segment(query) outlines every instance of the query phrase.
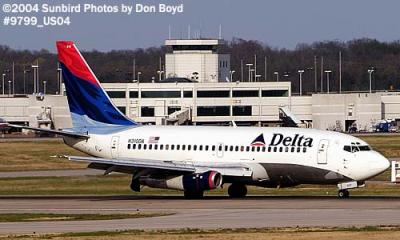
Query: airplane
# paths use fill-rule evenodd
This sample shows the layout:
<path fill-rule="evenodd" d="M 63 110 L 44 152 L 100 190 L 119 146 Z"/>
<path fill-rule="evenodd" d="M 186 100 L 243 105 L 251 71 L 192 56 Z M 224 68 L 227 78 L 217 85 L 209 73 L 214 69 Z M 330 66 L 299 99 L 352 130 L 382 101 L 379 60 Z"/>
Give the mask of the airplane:
<path fill-rule="evenodd" d="M 126 117 L 112 102 L 73 41 L 58 41 L 56 44 L 72 121 L 72 128 L 57 130 L 42 129 L 27 126 L 9 125 L 14 127 L 54 133 L 62 136 L 65 143 L 71 147 L 85 153 L 90 156 L 63 156 L 69 160 L 88 162 L 88 168 L 104 170 L 105 175 L 115 172 L 125 173 L 132 175 L 130 187 L 134 192 L 140 192 L 142 186 L 157 188 L 182 190 L 186 199 L 202 198 L 205 191 L 221 188 L 225 184 L 229 184 L 228 195 L 233 198 L 245 197 L 247 193 L 247 186 L 256 186 L 268 188 L 283 188 L 306 184 L 338 185 L 338 198 L 349 198 L 349 189 L 366 186 L 364 181 L 380 174 L 389 168 L 390 164 L 386 158 L 374 150 L 363 140 L 342 133 L 312 129 L 271 127 L 175 126 L 142 125 Z"/>

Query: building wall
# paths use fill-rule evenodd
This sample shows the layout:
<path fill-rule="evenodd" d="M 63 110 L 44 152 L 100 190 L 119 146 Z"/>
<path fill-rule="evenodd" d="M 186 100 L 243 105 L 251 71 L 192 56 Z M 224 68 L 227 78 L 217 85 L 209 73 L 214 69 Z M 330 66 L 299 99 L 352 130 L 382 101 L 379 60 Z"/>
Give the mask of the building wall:
<path fill-rule="evenodd" d="M 369 130 L 373 123 L 382 118 L 382 114 L 381 93 L 353 93 L 351 94 L 314 94 L 312 97 L 312 108 L 313 124 L 314 128 L 323 129 L 340 130 L 344 131 L 346 126 L 346 121 L 348 122 L 355 121 L 359 130 Z"/>

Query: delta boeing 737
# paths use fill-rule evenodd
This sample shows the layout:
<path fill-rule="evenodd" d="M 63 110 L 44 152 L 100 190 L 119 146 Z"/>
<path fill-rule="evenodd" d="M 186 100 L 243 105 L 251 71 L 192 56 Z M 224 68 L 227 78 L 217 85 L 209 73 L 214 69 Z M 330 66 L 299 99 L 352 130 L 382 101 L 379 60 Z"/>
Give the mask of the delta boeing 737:
<path fill-rule="evenodd" d="M 199 198 L 203 196 L 204 191 L 219 188 L 229 183 L 228 193 L 230 197 L 244 197 L 247 193 L 247 185 L 271 188 L 293 187 L 302 184 L 334 184 L 338 186 L 338 196 L 342 198 L 350 197 L 348 189 L 363 187 L 365 181 L 385 171 L 390 165 L 388 160 L 370 147 L 367 143 L 355 137 L 336 132 L 296 128 L 223 127 L 215 126 L 143 126 L 133 121 L 120 112 L 112 102 L 74 43 L 69 41 L 57 41 L 58 57 L 62 70 L 73 127 L 61 130 L 49 130 L 23 126 L 9 125 L 14 127 L 54 133 L 62 136 L 66 144 L 89 155 L 91 157 L 64 156 L 70 160 L 88 162 L 88 168 L 104 170 L 106 175 L 112 172 L 120 172 L 132 175 L 131 187 L 133 191 L 139 192 L 142 185 L 150 187 L 182 190 L 186 198 Z"/>

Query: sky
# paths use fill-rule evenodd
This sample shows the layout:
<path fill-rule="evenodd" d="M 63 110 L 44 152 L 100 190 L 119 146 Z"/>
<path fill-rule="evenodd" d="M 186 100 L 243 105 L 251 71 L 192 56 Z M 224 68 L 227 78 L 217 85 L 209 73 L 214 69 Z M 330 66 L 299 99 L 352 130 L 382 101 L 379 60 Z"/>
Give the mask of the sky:
<path fill-rule="evenodd" d="M 74 40 L 80 49 L 106 51 L 116 49 L 131 49 L 161 46 L 168 37 L 170 28 L 172 38 L 187 38 L 189 25 L 192 37 L 201 33 L 201 37 L 210 38 L 217 38 L 219 34 L 219 26 L 222 25 L 222 37 L 227 40 L 238 38 L 263 42 L 272 47 L 294 49 L 298 43 L 311 43 L 316 41 L 333 40 L 347 41 L 356 38 L 373 38 L 383 41 L 392 41 L 400 39 L 399 18 L 400 1 L 396 0 L 295 0 L 147 0 L 120 0 L 116 1 L 108 0 L 2 0 L 0 5 L 15 3 L 38 3 L 40 9 L 43 4 L 55 5 L 60 4 L 75 4 L 116 5 L 120 9 L 120 4 L 135 6 L 139 4 L 157 6 L 156 13 L 134 13 L 130 15 L 123 13 L 56 13 L 51 14 L 37 13 L 5 13 L 4 9 L 0 10 L 0 45 L 7 45 L 15 49 L 28 49 L 33 50 L 46 49 L 55 52 L 55 40 Z M 10 16 L 27 16 L 35 16 L 41 21 L 44 16 L 70 16 L 71 25 L 67 26 L 46 26 L 42 28 L 19 26 L 4 26 L 3 18 Z M 174 15 L 158 12 L 159 3 L 170 5 L 183 5 L 183 12 Z"/>

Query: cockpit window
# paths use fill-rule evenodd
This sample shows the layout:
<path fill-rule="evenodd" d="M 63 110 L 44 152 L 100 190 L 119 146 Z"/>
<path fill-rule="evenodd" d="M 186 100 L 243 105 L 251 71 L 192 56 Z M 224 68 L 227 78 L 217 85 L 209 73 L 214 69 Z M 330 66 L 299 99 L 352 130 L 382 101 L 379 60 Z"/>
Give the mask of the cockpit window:
<path fill-rule="evenodd" d="M 362 145 L 359 143 L 353 143 L 350 145 L 345 145 L 343 149 L 345 151 L 355 153 L 353 152 L 364 151 L 370 151 L 371 149 L 371 147 L 367 145 Z"/>

